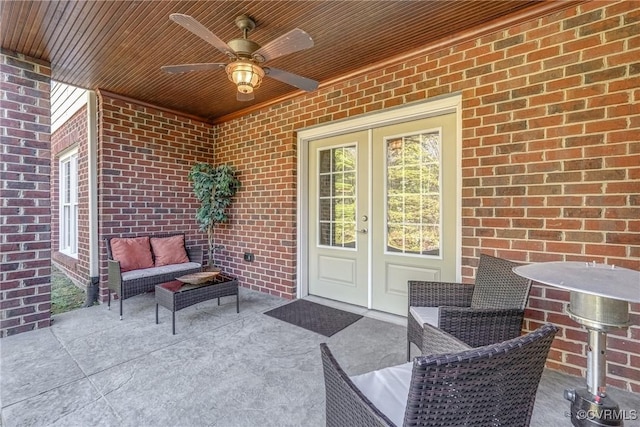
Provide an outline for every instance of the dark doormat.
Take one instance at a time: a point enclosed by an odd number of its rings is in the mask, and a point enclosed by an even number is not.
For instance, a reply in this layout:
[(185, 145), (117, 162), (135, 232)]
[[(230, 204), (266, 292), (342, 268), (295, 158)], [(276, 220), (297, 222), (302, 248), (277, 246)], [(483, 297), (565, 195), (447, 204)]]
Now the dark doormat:
[(329, 337), (350, 325), (360, 319), (363, 316), (300, 299), (299, 299), (290, 303), (276, 308), (264, 313), (264, 314), (320, 334)]

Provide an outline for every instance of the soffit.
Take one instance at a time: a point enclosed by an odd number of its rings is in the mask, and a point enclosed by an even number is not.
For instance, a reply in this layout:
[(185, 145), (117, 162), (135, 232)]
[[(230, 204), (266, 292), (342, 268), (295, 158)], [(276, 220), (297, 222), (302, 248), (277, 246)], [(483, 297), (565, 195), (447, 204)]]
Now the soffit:
[(53, 80), (87, 89), (101, 89), (152, 104), (212, 120), (299, 90), (267, 77), (256, 92), (254, 101), (248, 103), (236, 101), (235, 88), (222, 70), (173, 75), (160, 72), (161, 65), (206, 62), (226, 62), (225, 56), (205, 42), (169, 20), (169, 13), (190, 14), (226, 42), (241, 35), (234, 23), (235, 16), (245, 13), (255, 19), (257, 26), (248, 37), (263, 45), (294, 28), (301, 28), (311, 35), (315, 43), (313, 48), (272, 60), (269, 65), (323, 82), (331, 81), (387, 59), (412, 51), (524, 10), (545, 6), (545, 1), (513, 1), (2, 1), (0, 32), (3, 48), (51, 63)]

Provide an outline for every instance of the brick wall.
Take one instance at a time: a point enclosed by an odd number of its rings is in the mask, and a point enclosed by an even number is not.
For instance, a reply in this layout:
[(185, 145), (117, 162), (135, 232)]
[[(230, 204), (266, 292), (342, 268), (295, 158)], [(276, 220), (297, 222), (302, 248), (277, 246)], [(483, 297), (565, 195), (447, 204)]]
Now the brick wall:
[[(296, 120), (298, 115), (291, 111), (288, 115), (289, 119), (280, 117), (284, 113), (276, 108), (222, 125), (218, 133), (216, 152), (216, 164), (229, 163), (238, 169), (241, 187), (230, 209), (230, 223), (221, 225), (216, 229), (216, 239), (225, 245), (225, 256), (220, 258), (223, 268), (240, 277), (244, 286), (289, 299), (294, 298), (296, 293), (295, 274), (296, 249), (296, 140), (292, 125), (286, 120)], [(255, 262), (245, 263), (242, 256), (245, 251), (255, 253)], [(292, 104), (296, 109), (299, 104)]]
[(51, 258), (49, 177), (50, 173), (50, 65), (13, 52), (3, 50), (0, 54), (0, 172), (1, 176), (0, 193), (0, 333), (2, 337), (30, 330), (50, 326), (50, 272)]
[[(67, 121), (51, 135), (52, 160), (51, 165), (51, 230), (53, 254), (53, 259), (62, 270), (78, 285), (86, 286), (90, 279), (89, 266), (89, 233), (88, 166), (87, 106), (80, 109)], [(77, 259), (59, 252), (59, 225), (60, 221), (59, 208), (59, 166), (60, 154), (75, 147), (78, 149), (78, 255)]]
[(106, 300), (107, 260), (104, 238), (113, 236), (138, 235), (162, 232), (185, 232), (188, 245), (199, 245), (206, 248), (206, 236), (200, 232), (195, 219), (195, 212), (199, 205), (187, 180), (187, 174), (195, 162), (213, 162), (213, 126), (205, 123), (102, 93), (98, 93), (99, 128), (98, 145), (98, 163), (99, 223), (101, 279), (101, 299)]
[[(640, 146), (640, 4), (636, 2), (590, 2), (448, 47), (335, 84), (219, 125), (215, 163), (231, 163), (239, 169), (243, 186), (232, 209), (232, 223), (219, 229), (217, 235), (230, 250), (224, 266), (244, 278), (246, 285), (290, 299), (295, 293), (295, 215), (296, 168), (295, 131), (299, 129), (450, 93), (463, 94), (463, 277), (472, 282), (480, 252), (525, 262), (564, 260), (589, 260), (640, 269)], [(538, 285), (532, 289), (525, 327), (530, 330), (546, 320), (562, 327), (552, 349), (549, 366), (580, 375), (585, 374), (585, 333), (562, 312), (569, 299), (566, 292)], [(640, 392), (640, 325), (608, 336), (608, 383), (618, 387)], [(256, 263), (243, 263), (241, 254), (246, 248), (256, 253)], [(640, 305), (632, 304), (632, 322), (640, 324)]]

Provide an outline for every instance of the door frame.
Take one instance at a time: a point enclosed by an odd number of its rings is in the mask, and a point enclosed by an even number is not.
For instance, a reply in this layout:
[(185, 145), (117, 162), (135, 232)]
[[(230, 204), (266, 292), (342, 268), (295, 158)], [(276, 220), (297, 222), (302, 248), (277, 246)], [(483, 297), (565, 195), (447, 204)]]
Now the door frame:
[[(461, 168), (462, 148), (462, 94), (457, 94), (440, 97), (378, 112), (302, 129), (297, 132), (297, 200), (296, 204), (297, 218), (296, 297), (301, 298), (309, 295), (308, 270), (309, 252), (308, 254), (309, 235), (304, 231), (308, 229), (309, 207), (308, 199), (309, 193), (308, 167), (309, 163), (309, 141), (352, 132), (451, 113), (456, 113), (456, 169), (457, 173), (456, 198), (458, 202), (456, 217), (457, 240), (455, 244), (456, 250), (456, 280), (461, 281), (462, 229), (462, 172)], [(367, 308), (371, 309), (371, 271), (369, 265), (368, 278), (369, 295)]]

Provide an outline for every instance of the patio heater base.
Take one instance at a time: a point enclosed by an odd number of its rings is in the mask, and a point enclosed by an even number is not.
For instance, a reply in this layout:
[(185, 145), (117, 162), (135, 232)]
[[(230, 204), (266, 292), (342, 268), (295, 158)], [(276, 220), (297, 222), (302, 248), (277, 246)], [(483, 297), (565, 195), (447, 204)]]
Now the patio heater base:
[(583, 326), (588, 332), (587, 371), (586, 380), (588, 388), (579, 390), (565, 390), (564, 397), (571, 402), (571, 420), (574, 427), (607, 426), (623, 426), (620, 409), (617, 403), (605, 394), (606, 374), (606, 351), (607, 331), (618, 328), (626, 328), (629, 324), (628, 302), (609, 298), (601, 296), (572, 291), (570, 295), (570, 304), (566, 311), (570, 318)]
[(564, 393), (564, 397), (571, 402), (571, 422), (574, 427), (622, 426), (623, 424), (620, 408), (617, 403), (607, 396), (601, 397), (592, 395), (587, 389), (581, 389), (577, 390), (571, 389), (567, 389)]
[(606, 393), (606, 352), (607, 330), (628, 328), (630, 321), (628, 302), (640, 302), (640, 273), (636, 271), (604, 264), (573, 262), (551, 262), (514, 267), (514, 272), (535, 281), (570, 291), (570, 303), (566, 310), (569, 317), (578, 323), (588, 331), (586, 378), (586, 389), (572, 390), (565, 390), (564, 397), (571, 402), (571, 422), (574, 427), (623, 426), (623, 414), (616, 403)]

